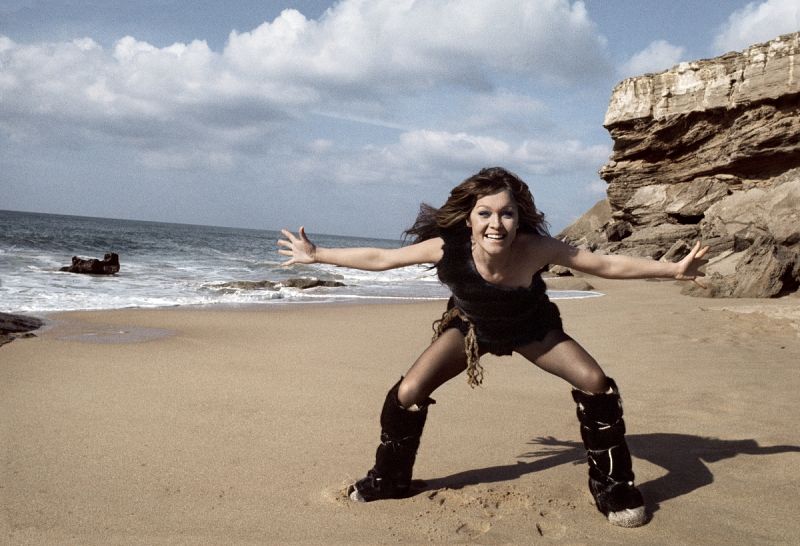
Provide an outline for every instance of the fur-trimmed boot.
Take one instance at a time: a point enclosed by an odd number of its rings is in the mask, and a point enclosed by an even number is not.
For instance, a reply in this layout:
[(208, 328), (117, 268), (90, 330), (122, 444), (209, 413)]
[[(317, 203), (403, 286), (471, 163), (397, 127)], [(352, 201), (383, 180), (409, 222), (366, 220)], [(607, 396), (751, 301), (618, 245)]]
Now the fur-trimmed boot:
[(349, 487), (348, 493), (351, 500), (359, 502), (369, 502), (375, 500), (393, 498), (403, 498), (410, 495), (410, 490), (412, 471), (427, 415), (428, 406), (436, 402), (429, 398), (421, 405), (416, 405), (408, 409), (401, 407), (398, 398), (398, 390), (402, 378), (390, 390), (387, 394), (380, 417), (381, 431), (381, 442), (376, 451), (376, 461), (374, 467), (362, 478)]
[(625, 425), (623, 419), (622, 403), (616, 383), (608, 377), (608, 391), (602, 394), (589, 394), (576, 389), (572, 391), (573, 398), (577, 404), (577, 415), (580, 422), (582, 439), (587, 450), (589, 469), (589, 487), (599, 511), (605, 515), (612, 524), (624, 527), (637, 527), (646, 523), (647, 517), (643, 499), (641, 494), (634, 484), (631, 456), (625, 440)]

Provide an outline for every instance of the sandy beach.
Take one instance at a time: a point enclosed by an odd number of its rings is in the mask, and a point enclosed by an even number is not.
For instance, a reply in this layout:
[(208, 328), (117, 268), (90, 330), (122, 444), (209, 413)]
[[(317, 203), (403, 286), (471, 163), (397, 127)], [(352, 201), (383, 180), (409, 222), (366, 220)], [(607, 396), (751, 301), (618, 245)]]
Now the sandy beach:
[(234, 309), (166, 309), (69, 313), (50, 317), (52, 324), (35, 338), (17, 340), (0, 349), (0, 542), (7, 544), (377, 544), (381, 543), (570, 544), (796, 544), (800, 539), (800, 441), (797, 437), (797, 394), (800, 390), (800, 299), (756, 300), (711, 300), (681, 296), (677, 282), (589, 280), (605, 297), (558, 302), (567, 331), (592, 353), (621, 387), (635, 471), (653, 519), (641, 529), (612, 528), (594, 508), (586, 486), (584, 454), (568, 386), (518, 357), (485, 357), (485, 387), (471, 390), (462, 376), (436, 391), (415, 469), (422, 491), (408, 499), (359, 504), (348, 502), (343, 489), (372, 465), (379, 432), (378, 416), (385, 393), (429, 342), (431, 322), (440, 315), (445, 303), (345, 305), (295, 305)]

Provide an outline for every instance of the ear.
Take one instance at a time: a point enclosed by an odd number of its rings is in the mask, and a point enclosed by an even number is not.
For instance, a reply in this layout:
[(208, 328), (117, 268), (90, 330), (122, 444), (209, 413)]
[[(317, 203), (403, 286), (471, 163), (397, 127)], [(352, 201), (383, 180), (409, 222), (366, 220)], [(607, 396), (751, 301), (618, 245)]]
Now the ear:
[(466, 222), (466, 226), (472, 228), (471, 223), (469, 219), (467, 219)]

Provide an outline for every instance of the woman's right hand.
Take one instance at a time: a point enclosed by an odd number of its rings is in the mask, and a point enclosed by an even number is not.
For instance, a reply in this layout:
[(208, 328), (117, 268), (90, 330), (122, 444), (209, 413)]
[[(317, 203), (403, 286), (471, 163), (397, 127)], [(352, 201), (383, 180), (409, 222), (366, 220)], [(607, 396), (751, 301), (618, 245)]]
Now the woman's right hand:
[(285, 229), (280, 230), (287, 239), (278, 239), (278, 245), (286, 248), (281, 248), (277, 251), (283, 255), (292, 257), (281, 265), (286, 266), (297, 263), (304, 264), (316, 263), (316, 246), (307, 237), (303, 226), (298, 229), (298, 236), (294, 236), (292, 233)]

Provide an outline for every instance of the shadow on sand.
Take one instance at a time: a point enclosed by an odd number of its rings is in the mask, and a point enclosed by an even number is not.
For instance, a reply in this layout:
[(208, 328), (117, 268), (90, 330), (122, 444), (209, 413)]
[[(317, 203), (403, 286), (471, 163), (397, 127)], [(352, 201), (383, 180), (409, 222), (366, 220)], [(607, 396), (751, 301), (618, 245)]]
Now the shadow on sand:
[[(800, 452), (800, 447), (786, 445), (762, 447), (754, 440), (729, 440), (680, 434), (653, 433), (627, 436), (628, 443), (634, 458), (644, 459), (665, 469), (668, 473), (658, 478), (638, 485), (644, 496), (651, 513), (658, 511), (661, 502), (684, 495), (713, 482), (714, 476), (707, 464), (734, 457), (741, 454), (758, 456), (791, 452)], [(470, 470), (444, 477), (426, 480), (421, 486), (424, 491), (444, 488), (457, 489), (470, 485), (490, 483), (516, 479), (526, 474), (538, 472), (564, 464), (585, 464), (585, 451), (581, 442), (559, 440), (552, 437), (539, 437), (528, 442), (534, 449), (518, 456), (532, 461), (519, 461), (515, 464)]]

